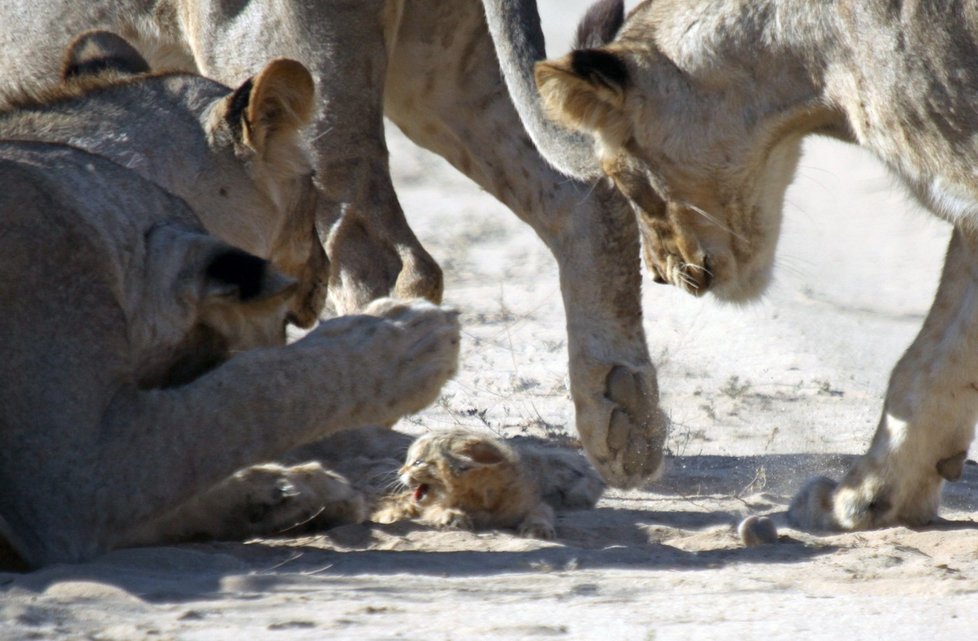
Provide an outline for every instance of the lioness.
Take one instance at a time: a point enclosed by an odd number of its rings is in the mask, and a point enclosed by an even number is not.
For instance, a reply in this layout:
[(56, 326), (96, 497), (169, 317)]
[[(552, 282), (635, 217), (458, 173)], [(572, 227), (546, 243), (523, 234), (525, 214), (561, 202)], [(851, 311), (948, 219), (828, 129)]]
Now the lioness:
[[(65, 51), (61, 82), (17, 96), (0, 111), (0, 137), (71, 143), (123, 163), (170, 192), (184, 197), (209, 231), (229, 242), (271, 260), (275, 266), (300, 280), (289, 298), (289, 321), (306, 327), (315, 321), (323, 306), (328, 265), (315, 228), (316, 191), (311, 181), (311, 162), (296, 133), (310, 116), (313, 96), (310, 74), (298, 63), (284, 59), (274, 61), (235, 92), (195, 74), (149, 74), (148, 62), (122, 38), (109, 32), (93, 31), (78, 36)], [(134, 543), (170, 542), (190, 538), (243, 538), (278, 533), (312, 517), (316, 527), (363, 519), (363, 501), (345, 480), (313, 462), (289, 467), (271, 463), (242, 470), (157, 519), (143, 523), (132, 538)]]
[(139, 525), (249, 464), (271, 459), (288, 449), (345, 427), (389, 422), (430, 402), (455, 366), (458, 339), (455, 315), (428, 304), (377, 303), (369, 316), (344, 317), (329, 322), (287, 348), (280, 346), (294, 283), (264, 261), (208, 235), (183, 201), (118, 164), (72, 147), (34, 142), (1, 142), (0, 147), (0, 300), (4, 301), (0, 333), (5, 338), (0, 377), (0, 533), (30, 565), (78, 561), (129, 541)]
[(117, 161), (186, 201), (208, 231), (233, 245), (271, 261), (280, 270), (299, 281), (290, 304), (290, 321), (307, 328), (317, 320), (325, 304), (328, 263), (315, 227), (316, 190), (312, 181), (311, 159), (298, 134), (313, 115), (315, 92), (311, 76), (301, 64), (287, 59), (274, 60), (235, 90), (193, 73), (148, 73), (147, 61), (123, 39), (109, 32), (92, 31), (74, 38), (63, 55), (62, 82), (49, 82), (8, 97), (6, 106), (0, 106), (0, 138), (68, 143)]
[(49, 78), (61, 65), (62, 49), (80, 30), (107, 29), (124, 35), (157, 68), (191, 69), (236, 87), (275, 56), (297, 60), (310, 69), (320, 92), (320, 108), (308, 132), (321, 192), (318, 227), (331, 262), (329, 296), (336, 311), (353, 311), (379, 295), (424, 296), (437, 301), (442, 293), (441, 271), (408, 228), (390, 180), (383, 121), (385, 114), (415, 142), (439, 154), (529, 223), (554, 255), (560, 269), (561, 291), (566, 311), (570, 378), (578, 431), (591, 460), (611, 484), (626, 486), (642, 484), (659, 471), (668, 421), (659, 408), (655, 370), (649, 358), (642, 325), (638, 234), (627, 200), (607, 185), (569, 179), (545, 163), (522, 126), (502, 76), (485, 12), (492, 11), (533, 46), (542, 49), (540, 26), (508, 11), (512, 0), (321, 0), (305, 2), (162, 0), (150, 3), (139, 0), (0, 0), (0, 94), (10, 83)]
[(711, 0), (658, 0), (641, 3), (627, 18), (612, 42), (537, 65), (536, 79), (548, 112), (570, 128), (593, 134), (597, 159), (632, 202), (644, 222), (668, 228), (684, 241), (650, 256), (655, 268), (679, 285), (680, 274), (663, 266), (669, 261), (708, 275), (697, 284), (722, 298), (744, 300), (758, 295), (769, 281), (785, 191), (796, 169), (802, 137), (817, 132), (859, 143), (883, 160), (934, 214), (955, 225), (938, 293), (921, 332), (893, 370), (878, 429), (869, 450), (839, 483), (815, 478), (796, 497), (789, 514), (802, 527), (855, 530), (899, 523), (924, 524), (936, 517), (942, 482), (959, 478), (978, 418), (978, 306), (978, 184), (974, 169), (978, 162), (978, 66), (978, 1), (940, 2), (761, 0), (716, 2)]

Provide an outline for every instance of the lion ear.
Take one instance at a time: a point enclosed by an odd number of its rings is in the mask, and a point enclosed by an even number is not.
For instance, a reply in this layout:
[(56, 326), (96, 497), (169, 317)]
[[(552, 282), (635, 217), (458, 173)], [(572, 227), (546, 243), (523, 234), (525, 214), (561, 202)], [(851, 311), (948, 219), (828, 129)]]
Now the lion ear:
[(240, 133), (240, 142), (264, 156), (279, 138), (293, 136), (312, 119), (315, 107), (315, 84), (309, 71), (298, 61), (283, 58), (272, 61), (254, 78), (247, 81), (228, 97), (226, 117), (234, 132)]
[(535, 78), (545, 109), (550, 117), (572, 129), (605, 134), (618, 131), (627, 125), (623, 110), (626, 92), (630, 84), (629, 72), (625, 61), (616, 53), (603, 49), (579, 49), (556, 61), (543, 61), (536, 64)]
[(200, 275), (199, 274), (201, 299), (214, 301), (218, 300), (247, 303), (286, 298), (292, 294), (297, 285), (296, 281), (278, 272), (265, 260), (233, 247), (222, 247), (210, 254), (203, 263)]
[(154, 227), (147, 235), (148, 270), (158, 275), (159, 282), (172, 282), (174, 295), (188, 305), (196, 307), (209, 303), (232, 304), (283, 300), (292, 295), (297, 286), (296, 281), (280, 273), (266, 260), (232, 246), (199, 229), (175, 223)]
[(102, 30), (92, 30), (81, 34), (74, 39), (66, 49), (61, 71), (61, 80), (65, 82), (81, 77), (94, 75), (109, 71), (125, 75), (133, 75), (150, 72), (150, 67), (144, 57), (127, 41), (117, 34)]

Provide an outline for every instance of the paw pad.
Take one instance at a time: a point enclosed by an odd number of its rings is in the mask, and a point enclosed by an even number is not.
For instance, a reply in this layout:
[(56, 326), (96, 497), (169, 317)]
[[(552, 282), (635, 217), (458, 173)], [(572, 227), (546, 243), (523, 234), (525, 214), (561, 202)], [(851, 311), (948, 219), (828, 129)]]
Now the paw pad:
[(614, 366), (608, 374), (605, 383), (605, 397), (617, 406), (611, 411), (606, 439), (607, 446), (612, 456), (618, 460), (625, 474), (630, 477), (653, 477), (659, 469), (662, 459), (662, 445), (665, 429), (659, 429), (664, 420), (659, 414), (648, 394), (641, 374), (623, 366)]

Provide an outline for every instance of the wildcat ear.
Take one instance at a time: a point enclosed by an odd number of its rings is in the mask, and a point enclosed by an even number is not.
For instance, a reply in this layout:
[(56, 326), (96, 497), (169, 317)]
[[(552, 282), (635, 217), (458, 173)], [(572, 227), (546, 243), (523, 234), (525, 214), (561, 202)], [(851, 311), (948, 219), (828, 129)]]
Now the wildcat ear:
[(93, 30), (82, 33), (73, 40), (66, 49), (61, 72), (61, 80), (65, 82), (81, 77), (94, 75), (109, 71), (124, 75), (134, 75), (150, 72), (150, 67), (144, 57), (127, 41), (117, 34), (102, 30)]
[(623, 110), (626, 92), (630, 84), (629, 70), (623, 58), (617, 53), (604, 49), (579, 49), (556, 61), (542, 61), (535, 65), (535, 80), (548, 116), (572, 129), (606, 134), (620, 131), (628, 126)]
[(458, 452), (466, 463), (473, 464), (477, 466), (490, 466), (499, 464), (505, 461), (506, 458), (501, 450), (492, 443), (482, 439), (470, 439), (463, 442)]

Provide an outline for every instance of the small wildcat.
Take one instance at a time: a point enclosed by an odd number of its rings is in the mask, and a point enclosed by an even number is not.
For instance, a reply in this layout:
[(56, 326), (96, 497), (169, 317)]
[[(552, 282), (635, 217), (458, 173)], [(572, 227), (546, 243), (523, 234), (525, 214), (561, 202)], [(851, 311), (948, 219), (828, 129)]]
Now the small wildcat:
[[(478, 433), (456, 430), (423, 435), (413, 442), (407, 452), (405, 464), (399, 470), (400, 481), (409, 489), (401, 493), (381, 498), (371, 518), (374, 522), (389, 523), (404, 519), (415, 519), (435, 525), (471, 529), (494, 528), (515, 528), (521, 536), (551, 539), (555, 536), (555, 512), (543, 498), (540, 486), (517, 451), (500, 441)], [(592, 471), (586, 478), (588, 482), (576, 490), (578, 495), (570, 501), (576, 508), (594, 504), (603, 488)]]

